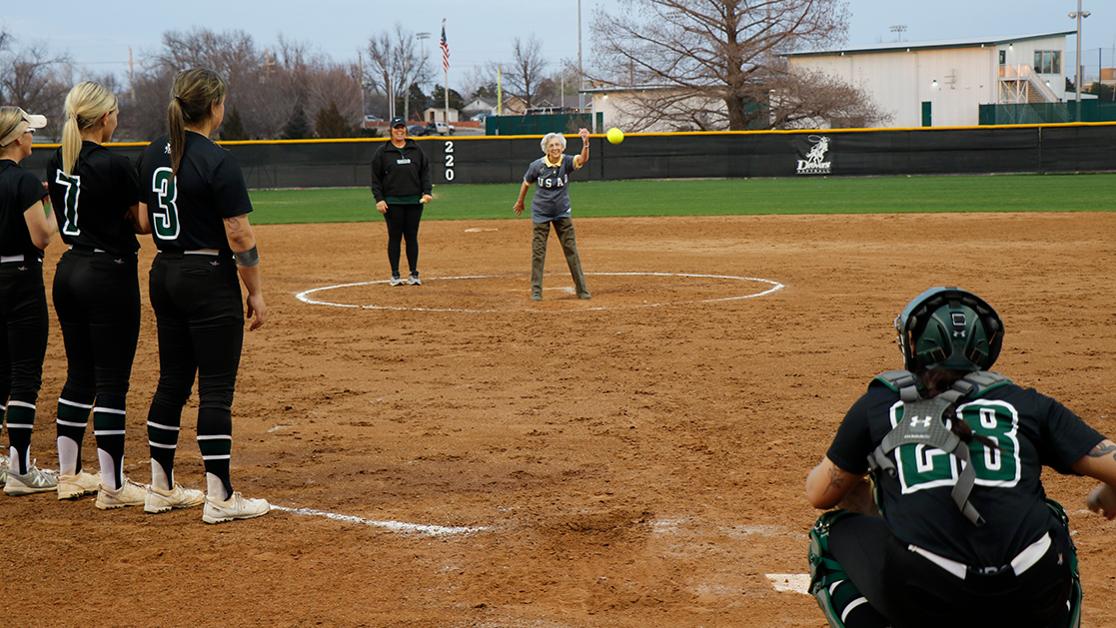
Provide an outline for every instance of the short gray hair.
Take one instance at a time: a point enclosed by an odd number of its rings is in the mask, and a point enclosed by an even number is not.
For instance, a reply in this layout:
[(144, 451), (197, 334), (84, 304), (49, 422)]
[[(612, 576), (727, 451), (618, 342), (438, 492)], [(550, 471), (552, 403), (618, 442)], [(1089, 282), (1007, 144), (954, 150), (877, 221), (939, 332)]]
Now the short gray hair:
[(564, 151), (567, 145), (567, 141), (562, 133), (551, 132), (553, 133), (547, 133), (542, 139), (540, 144), (544, 155), (547, 151), (547, 146), (550, 141), (555, 138), (560, 139)]

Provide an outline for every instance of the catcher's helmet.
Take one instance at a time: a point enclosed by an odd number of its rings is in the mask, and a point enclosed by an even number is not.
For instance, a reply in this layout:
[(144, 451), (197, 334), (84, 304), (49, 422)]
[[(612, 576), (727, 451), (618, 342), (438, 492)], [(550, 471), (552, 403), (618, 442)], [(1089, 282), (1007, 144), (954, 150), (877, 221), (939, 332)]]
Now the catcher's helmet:
[(995, 362), (1001, 350), (1003, 335), (1003, 323), (994, 309), (978, 296), (955, 287), (935, 287), (924, 292), (911, 301), (895, 319), (895, 327), (898, 333), (898, 343), (908, 371), (916, 371), (926, 368), (942, 368), (971, 371), (976, 370), (988, 370)]

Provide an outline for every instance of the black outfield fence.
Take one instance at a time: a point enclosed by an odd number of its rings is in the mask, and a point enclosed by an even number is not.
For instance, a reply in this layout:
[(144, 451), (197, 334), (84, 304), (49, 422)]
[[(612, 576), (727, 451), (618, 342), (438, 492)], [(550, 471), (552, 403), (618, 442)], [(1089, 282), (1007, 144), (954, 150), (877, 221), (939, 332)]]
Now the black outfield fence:
[[(630, 134), (621, 145), (611, 145), (600, 136), (591, 137), (590, 163), (580, 178), (605, 180), (651, 178), (848, 176), (920, 174), (969, 174), (1023, 172), (1043, 173), (1116, 170), (1116, 123), (1032, 126), (974, 127), (937, 129), (839, 130), (654, 134)], [(223, 142), (239, 162), (251, 188), (340, 187), (368, 185), (370, 159), (384, 139)], [(448, 137), (417, 139), (433, 163), (434, 182), (439, 184), (518, 182), (531, 161), (541, 156), (540, 136)], [(41, 144), (23, 165), (41, 173), (55, 146)], [(143, 149), (143, 144), (117, 144), (113, 148), (133, 158)], [(568, 136), (568, 154), (580, 151), (581, 139)]]

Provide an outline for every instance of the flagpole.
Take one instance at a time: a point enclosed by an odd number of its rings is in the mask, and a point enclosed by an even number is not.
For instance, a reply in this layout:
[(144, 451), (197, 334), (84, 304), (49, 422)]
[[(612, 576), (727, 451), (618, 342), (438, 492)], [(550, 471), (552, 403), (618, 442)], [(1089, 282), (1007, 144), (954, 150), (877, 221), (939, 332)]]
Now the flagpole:
[(444, 112), (443, 116), (447, 134), (449, 133), (448, 112), (449, 107), (448, 86), (448, 46), (445, 34), (445, 26), (446, 18), (442, 19), (442, 37), (443, 57), (444, 79)]

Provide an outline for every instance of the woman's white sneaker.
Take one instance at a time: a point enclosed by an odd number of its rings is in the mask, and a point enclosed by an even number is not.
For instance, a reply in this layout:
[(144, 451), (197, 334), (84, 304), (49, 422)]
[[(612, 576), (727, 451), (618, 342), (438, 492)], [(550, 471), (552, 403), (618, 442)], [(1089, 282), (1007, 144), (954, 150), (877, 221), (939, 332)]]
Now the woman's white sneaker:
[(125, 478), (124, 483), (119, 489), (114, 490), (108, 489), (102, 485), (99, 489), (95, 503), (96, 508), (104, 510), (145, 504), (146, 490), (145, 486)]
[(174, 509), (181, 509), (199, 506), (205, 502), (205, 495), (201, 490), (184, 488), (176, 482), (172, 490), (165, 490), (148, 484), (144, 505), (144, 512), (152, 514), (162, 513)]
[(204, 523), (216, 524), (241, 519), (248, 519), (266, 515), (270, 510), (270, 505), (265, 499), (256, 499), (244, 498), (240, 492), (236, 492), (227, 500), (222, 501), (206, 496), (203, 518)]
[(15, 473), (14, 469), (9, 468), (5, 482), (3, 492), (11, 496), (18, 496), (55, 490), (58, 483), (58, 477), (55, 471), (47, 469), (39, 469), (33, 461), (26, 474)]
[(58, 476), (57, 492), (59, 500), (67, 500), (74, 499), (97, 492), (100, 484), (99, 476), (84, 471), (80, 471), (75, 474), (62, 474)]

